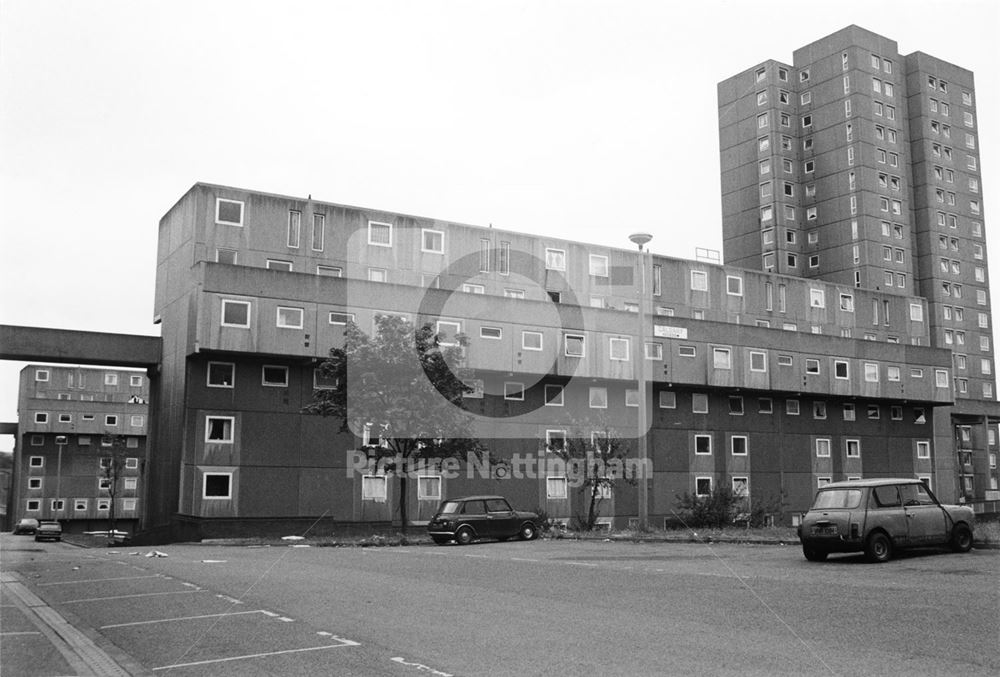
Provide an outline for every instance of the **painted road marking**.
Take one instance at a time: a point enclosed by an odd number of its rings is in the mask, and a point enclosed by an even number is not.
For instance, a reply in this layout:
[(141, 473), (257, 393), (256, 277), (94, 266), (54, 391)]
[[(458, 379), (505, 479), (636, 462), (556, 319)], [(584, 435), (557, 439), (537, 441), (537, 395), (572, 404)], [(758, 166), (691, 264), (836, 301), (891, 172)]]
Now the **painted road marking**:
[(240, 600), (226, 595), (220, 594), (214, 595), (219, 598), (232, 604), (241, 605), (245, 603)]
[(452, 677), (454, 676), (450, 673), (443, 672), (422, 664), (414, 662), (407, 662), (403, 657), (394, 657), (389, 660), (408, 667), (413, 667), (418, 671), (427, 672), (438, 677)]
[(276, 615), (264, 610), (232, 612), (181, 617), (114, 624), (101, 626), (100, 629), (106, 629), (127, 627), (163, 623), (213, 618), (254, 614), (262, 614), (270, 616)]
[(108, 601), (120, 599), (137, 598), (143, 597), (158, 596), (180, 594), (192, 594), (204, 591), (199, 589), (197, 590), (184, 590), (164, 592), (158, 592), (104, 597), (86, 598), (73, 600), (63, 601), (59, 604), (89, 603), (88, 602)]
[(331, 638), (337, 640), (339, 644), (303, 648), (237, 656), (186, 663), (181, 663), (157, 667), (152, 668), (155, 671), (167, 670), (178, 668), (206, 665), (274, 656), (349, 647), (360, 646), (360, 643), (349, 640), (336, 636), (331, 635)]
[(12, 632), (0, 632), (0, 637), (4, 637), (26, 635), (39, 635), (43, 633), (36, 631), (14, 631)]
[(126, 580), (133, 580), (155, 578), (161, 578), (162, 576), (158, 574), (154, 575), (119, 577), (97, 579), (79, 580), (53, 582), (45, 583), (38, 583), (37, 587), (91, 583)]

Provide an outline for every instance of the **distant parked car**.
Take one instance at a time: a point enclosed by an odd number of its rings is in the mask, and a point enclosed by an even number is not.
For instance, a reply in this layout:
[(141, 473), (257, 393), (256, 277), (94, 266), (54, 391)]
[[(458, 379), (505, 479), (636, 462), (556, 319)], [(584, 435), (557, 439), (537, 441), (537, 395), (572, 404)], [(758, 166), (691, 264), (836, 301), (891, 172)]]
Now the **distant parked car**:
[(463, 546), (477, 539), (486, 538), (495, 538), (502, 541), (517, 536), (523, 540), (531, 540), (537, 538), (539, 517), (536, 513), (514, 510), (506, 499), (500, 496), (471, 496), (461, 498), (449, 499), (442, 502), (436, 513), (427, 526), (428, 531), (435, 543), (443, 544), (453, 540)]
[(35, 541), (50, 540), (61, 541), (62, 528), (59, 522), (41, 522), (38, 526), (35, 532)]
[(920, 479), (886, 478), (837, 482), (828, 484), (819, 489), (812, 507), (802, 519), (798, 531), (804, 555), (809, 561), (822, 561), (832, 552), (864, 552), (870, 562), (887, 562), (898, 548), (946, 545), (958, 552), (967, 552), (972, 548), (974, 516), (972, 509), (966, 506), (942, 505)]
[(13, 531), (13, 534), (18, 535), (25, 534), (30, 535), (34, 534), (39, 524), (39, 520), (32, 518), (23, 518), (18, 521)]

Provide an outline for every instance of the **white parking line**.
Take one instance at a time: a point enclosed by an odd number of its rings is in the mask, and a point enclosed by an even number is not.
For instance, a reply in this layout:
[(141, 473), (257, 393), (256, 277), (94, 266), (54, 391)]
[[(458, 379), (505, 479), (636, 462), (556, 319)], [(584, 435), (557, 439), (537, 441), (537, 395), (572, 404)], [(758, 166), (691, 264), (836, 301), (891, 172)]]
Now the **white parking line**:
[(418, 671), (427, 672), (438, 677), (452, 677), (454, 676), (450, 673), (443, 672), (422, 664), (414, 662), (407, 662), (403, 657), (392, 657), (390, 660), (404, 666), (415, 668)]
[(192, 594), (205, 591), (200, 590), (185, 590), (147, 593), (104, 597), (86, 598), (59, 602), (59, 604), (67, 604), (82, 603), (102, 601), (108, 601), (122, 599), (181, 594)]
[(262, 614), (272, 616), (275, 614), (263, 610), (256, 610), (252, 611), (246, 611), (201, 615), (152, 620), (106, 625), (100, 627), (100, 629), (107, 629), (155, 624), (162, 623), (203, 619), (254, 614)]
[(89, 583), (95, 583), (111, 581), (129, 580), (133, 580), (153, 578), (161, 578), (160, 574), (154, 575), (121, 577), (81, 580), (61, 581), (57, 582), (41, 583), (35, 584), (40, 587)]
[(0, 637), (5, 637), (27, 635), (39, 635), (43, 633), (36, 631), (14, 631), (10, 632), (0, 632)]
[(153, 668), (154, 671), (168, 670), (178, 668), (206, 665), (273, 656), (324, 650), (357, 646), (360, 646), (360, 643), (335, 636), (330, 637), (342, 643), (338, 644), (320, 646), (254, 654), (201, 661), (168, 665)]

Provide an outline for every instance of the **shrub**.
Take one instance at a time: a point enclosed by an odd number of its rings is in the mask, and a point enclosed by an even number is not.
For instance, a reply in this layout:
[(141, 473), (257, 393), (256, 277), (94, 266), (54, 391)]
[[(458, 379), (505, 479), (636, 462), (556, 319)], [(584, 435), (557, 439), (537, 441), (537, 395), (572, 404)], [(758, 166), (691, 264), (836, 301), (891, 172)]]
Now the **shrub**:
[(781, 513), (784, 505), (783, 496), (752, 500), (737, 494), (727, 487), (716, 487), (707, 495), (695, 495), (687, 493), (677, 497), (677, 508), (678, 516), (688, 528), (713, 528), (720, 529), (731, 526), (735, 523), (749, 527), (771, 526), (769, 518)]

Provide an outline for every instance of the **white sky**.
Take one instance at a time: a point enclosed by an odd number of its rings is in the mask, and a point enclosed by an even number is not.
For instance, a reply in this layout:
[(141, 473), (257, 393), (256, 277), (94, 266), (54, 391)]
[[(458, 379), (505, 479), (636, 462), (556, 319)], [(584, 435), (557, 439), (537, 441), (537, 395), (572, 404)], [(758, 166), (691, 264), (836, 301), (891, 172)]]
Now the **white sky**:
[[(1000, 16), (996, 0), (852, 2), (719, 2), (535, 0), (512, 2), (398, 0), (337, 2), (0, 0), (0, 323), (159, 335), (152, 318), (157, 221), (194, 182), (203, 181), (355, 205), (625, 247), (629, 232), (648, 230), (656, 253), (693, 259), (695, 246), (722, 249), (716, 84), (767, 58), (791, 63), (793, 50), (853, 23), (895, 40), (902, 55), (919, 50), (975, 71), (985, 207), (1000, 188), (996, 167), (1000, 164)], [(24, 363), (0, 362), (0, 421), (16, 421), (17, 375)], [(1000, 241), (986, 220), (990, 258), (1000, 261)], [(0, 450), (11, 450), (14, 438), (0, 435)]]

